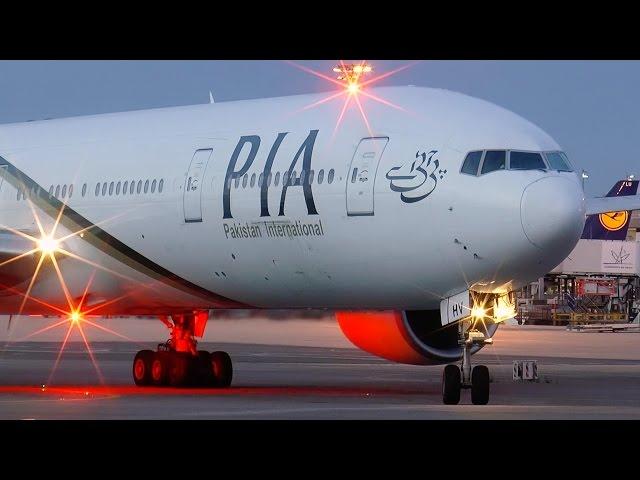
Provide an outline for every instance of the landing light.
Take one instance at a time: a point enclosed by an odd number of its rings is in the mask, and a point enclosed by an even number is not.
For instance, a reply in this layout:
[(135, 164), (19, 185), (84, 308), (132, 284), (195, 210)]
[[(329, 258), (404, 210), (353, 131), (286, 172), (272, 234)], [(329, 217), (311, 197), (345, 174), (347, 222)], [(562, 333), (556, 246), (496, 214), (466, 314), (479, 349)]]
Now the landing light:
[(515, 308), (511, 305), (506, 305), (502, 304), (497, 306), (496, 311), (496, 317), (495, 321), (499, 322), (515, 317)]
[(471, 311), (471, 316), (474, 318), (484, 318), (486, 315), (486, 309), (485, 309), (481, 307), (473, 307)]
[(72, 312), (70, 317), (72, 322), (74, 323), (78, 323), (81, 319), (81, 314), (77, 311), (73, 311), (75, 312)]
[(38, 247), (42, 253), (47, 254), (51, 254), (58, 250), (59, 244), (58, 240), (48, 236), (42, 238), (38, 240)]

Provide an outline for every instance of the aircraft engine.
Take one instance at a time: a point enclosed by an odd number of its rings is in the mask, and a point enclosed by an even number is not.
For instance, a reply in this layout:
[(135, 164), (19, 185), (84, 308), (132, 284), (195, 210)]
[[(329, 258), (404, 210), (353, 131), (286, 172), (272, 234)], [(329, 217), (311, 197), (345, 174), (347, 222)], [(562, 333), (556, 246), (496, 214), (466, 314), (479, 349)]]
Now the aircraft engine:
[[(458, 323), (453, 323), (443, 326), (441, 322), (441, 310), (426, 310), (422, 311), (352, 311), (336, 312), (336, 317), (343, 333), (355, 346), (376, 356), (400, 363), (420, 365), (431, 365), (455, 362), (461, 358), (463, 349), (458, 343)], [(476, 328), (489, 338), (495, 334), (498, 324), (489, 320), (477, 323)], [(477, 352), (483, 346), (473, 345), (471, 353)]]

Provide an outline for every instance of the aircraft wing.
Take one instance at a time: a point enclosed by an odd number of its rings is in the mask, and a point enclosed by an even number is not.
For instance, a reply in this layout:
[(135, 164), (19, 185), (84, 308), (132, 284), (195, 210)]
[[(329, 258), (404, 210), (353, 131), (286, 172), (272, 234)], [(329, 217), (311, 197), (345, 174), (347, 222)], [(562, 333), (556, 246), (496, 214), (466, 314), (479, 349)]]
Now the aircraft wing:
[(635, 195), (631, 196), (601, 197), (586, 199), (586, 214), (591, 215), (610, 212), (640, 210), (640, 195)]

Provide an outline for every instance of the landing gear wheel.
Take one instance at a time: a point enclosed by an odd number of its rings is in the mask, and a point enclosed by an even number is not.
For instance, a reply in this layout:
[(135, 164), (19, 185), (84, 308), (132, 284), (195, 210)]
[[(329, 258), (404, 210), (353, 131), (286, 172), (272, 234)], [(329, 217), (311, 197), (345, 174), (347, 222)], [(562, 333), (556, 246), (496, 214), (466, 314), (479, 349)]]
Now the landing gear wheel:
[(169, 357), (163, 352), (155, 352), (152, 359), (151, 364), (151, 381), (153, 385), (159, 386), (166, 385), (168, 381), (167, 376), (168, 378)]
[(483, 365), (478, 365), (473, 368), (471, 378), (471, 397), (473, 405), (485, 405), (489, 402), (490, 380), (489, 371), (487, 367)]
[(199, 386), (206, 387), (213, 385), (214, 379), (213, 371), (211, 367), (211, 355), (208, 351), (199, 350), (197, 353), (196, 363), (197, 361), (196, 376), (196, 381)]
[(456, 365), (447, 365), (443, 372), (442, 387), (443, 403), (449, 405), (454, 405), (458, 404), (460, 400), (461, 384), (461, 373), (460, 368)]
[(132, 371), (135, 384), (139, 386), (145, 386), (151, 384), (151, 365), (154, 352), (150, 350), (142, 350), (137, 353), (134, 359), (133, 366), (133, 371)]
[(225, 388), (231, 385), (233, 374), (233, 370), (231, 358), (226, 352), (221, 351), (217, 351), (210, 354), (210, 361), (211, 371), (213, 379), (213, 385), (217, 387)]
[(179, 387), (184, 386), (188, 383), (190, 370), (189, 366), (189, 358), (188, 354), (178, 353), (176, 352), (171, 355), (167, 374), (168, 380), (168, 384), (173, 387)]

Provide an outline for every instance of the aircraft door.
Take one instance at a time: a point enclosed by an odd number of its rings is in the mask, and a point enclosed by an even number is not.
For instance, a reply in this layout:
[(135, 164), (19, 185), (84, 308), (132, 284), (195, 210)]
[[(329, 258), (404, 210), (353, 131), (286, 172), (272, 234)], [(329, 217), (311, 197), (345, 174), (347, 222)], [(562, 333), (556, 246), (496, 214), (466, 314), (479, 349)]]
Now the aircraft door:
[(388, 137), (378, 137), (376, 138), (364, 138), (360, 142), (353, 157), (347, 177), (346, 198), (347, 196), (347, 213), (349, 216), (374, 215), (374, 187), (376, 174), (379, 162), (386, 146), (389, 140)]
[(185, 186), (183, 199), (184, 219), (186, 223), (198, 222), (202, 222), (202, 212), (201, 203), (204, 174), (209, 160), (212, 153), (212, 149), (202, 149), (195, 152), (193, 156), (185, 182)]

